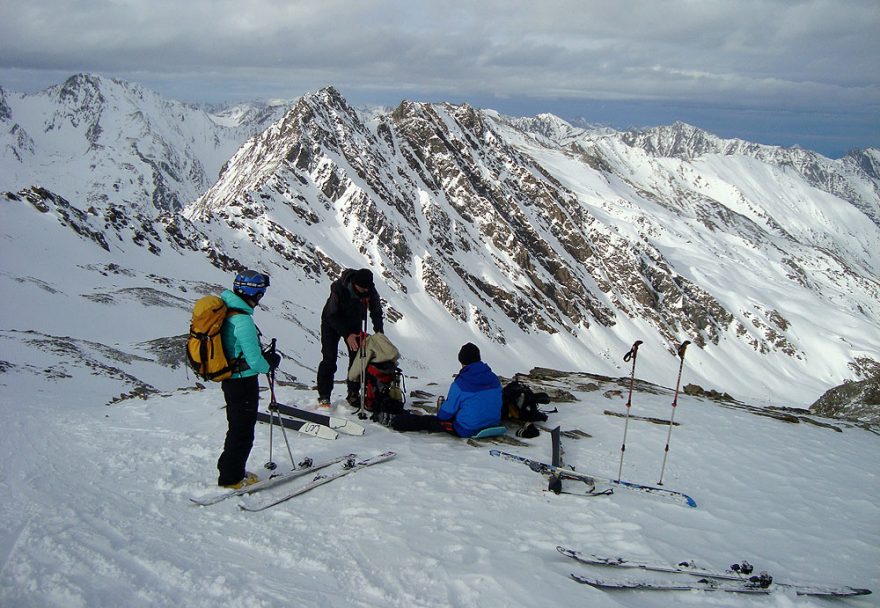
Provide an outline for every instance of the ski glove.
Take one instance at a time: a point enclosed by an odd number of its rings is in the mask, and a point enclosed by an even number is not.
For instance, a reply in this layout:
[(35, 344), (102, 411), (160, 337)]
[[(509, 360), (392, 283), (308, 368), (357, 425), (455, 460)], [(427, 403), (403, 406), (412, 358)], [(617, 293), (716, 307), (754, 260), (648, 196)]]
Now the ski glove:
[(270, 369), (270, 372), (275, 371), (279, 366), (282, 360), (282, 356), (277, 352), (264, 352), (264, 357), (269, 365)]

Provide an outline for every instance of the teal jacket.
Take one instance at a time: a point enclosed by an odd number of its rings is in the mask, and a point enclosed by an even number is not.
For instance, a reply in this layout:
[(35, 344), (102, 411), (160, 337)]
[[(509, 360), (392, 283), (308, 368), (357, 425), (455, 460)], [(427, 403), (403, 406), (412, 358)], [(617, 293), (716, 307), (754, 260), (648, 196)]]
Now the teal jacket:
[(269, 372), (269, 365), (262, 353), (258, 332), (253, 319), (253, 308), (241, 298), (230, 290), (224, 290), (220, 296), (229, 310), (238, 313), (228, 315), (221, 328), (222, 343), (227, 360), (234, 366), (234, 361), (239, 360), (244, 369), (232, 374), (231, 378), (245, 378)]

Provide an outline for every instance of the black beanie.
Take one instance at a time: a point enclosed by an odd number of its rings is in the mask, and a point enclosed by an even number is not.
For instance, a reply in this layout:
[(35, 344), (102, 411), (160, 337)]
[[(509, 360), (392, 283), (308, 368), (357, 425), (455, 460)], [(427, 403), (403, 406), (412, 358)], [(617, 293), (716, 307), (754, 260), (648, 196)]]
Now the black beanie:
[(480, 352), (478, 347), (472, 343), (467, 343), (462, 346), (458, 354), (458, 361), (463, 365), (468, 365), (481, 360)]
[(369, 289), (373, 288), (374, 285), (372, 272), (368, 268), (363, 268), (355, 271), (352, 275), (352, 283), (362, 288)]

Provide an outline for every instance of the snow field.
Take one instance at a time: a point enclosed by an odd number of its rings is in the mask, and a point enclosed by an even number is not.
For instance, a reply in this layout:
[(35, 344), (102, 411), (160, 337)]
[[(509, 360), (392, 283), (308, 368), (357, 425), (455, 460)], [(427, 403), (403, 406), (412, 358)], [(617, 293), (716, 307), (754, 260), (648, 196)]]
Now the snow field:
[[(141, 606), (397, 606), (442, 607), (581, 605), (646, 607), (676, 605), (715, 606), (826, 606), (827, 599), (735, 596), (694, 592), (671, 595), (643, 592), (605, 593), (568, 580), (571, 571), (613, 578), (615, 571), (578, 565), (555, 552), (558, 543), (598, 554), (676, 562), (686, 559), (721, 568), (744, 559), (786, 581), (808, 581), (880, 588), (876, 563), (880, 562), (880, 484), (876, 484), (877, 436), (860, 429), (846, 428), (843, 433), (802, 423), (795, 425), (681, 395), (663, 485), (695, 497), (698, 509), (620, 490), (610, 497), (557, 496), (546, 492), (546, 480), (524, 466), (488, 456), (490, 447), (550, 460), (549, 432), (527, 441), (528, 447), (496, 446), (471, 447), (463, 440), (441, 435), (399, 434), (369, 422), (366, 436), (326, 441), (289, 433), (295, 458), (324, 458), (353, 450), (363, 457), (392, 448), (397, 458), (353, 474), (261, 513), (243, 513), (234, 498), (210, 507), (192, 506), (187, 497), (212, 492), (225, 426), (220, 389), (213, 384), (204, 391), (181, 391), (106, 406), (89, 403), (88, 391), (19, 408), (0, 408), (0, 421), (8, 431), (2, 462), (6, 498), (0, 509), (8, 530), (0, 535), (3, 563), (0, 573), (0, 605), (14, 607), (85, 606)], [(623, 413), (627, 395), (603, 397), (607, 384), (598, 391), (575, 391), (578, 403), (560, 403), (547, 425), (586, 431), (592, 438), (563, 439), (566, 461), (583, 471), (616, 478), (624, 420), (601, 413), (606, 409)], [(668, 427), (630, 419), (623, 479), (654, 485), (657, 481)], [(633, 394), (632, 416), (669, 417), (671, 392)], [(268, 458), (268, 427), (259, 423), (249, 469), (265, 473), (261, 466)], [(276, 391), (280, 402), (312, 405), (313, 394), (284, 387)], [(410, 380), (407, 387), (440, 394), (447, 384)], [(286, 450), (277, 433), (273, 456), (280, 468), (290, 467)], [(258, 501), (305, 482), (301, 480), (245, 498)], [(846, 600), (846, 606), (872, 606), (875, 596)]]

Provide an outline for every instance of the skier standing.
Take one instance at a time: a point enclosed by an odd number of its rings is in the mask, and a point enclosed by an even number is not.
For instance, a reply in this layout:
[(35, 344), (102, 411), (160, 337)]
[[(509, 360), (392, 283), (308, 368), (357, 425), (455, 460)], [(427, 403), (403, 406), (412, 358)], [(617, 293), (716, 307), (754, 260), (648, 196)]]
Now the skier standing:
[(258, 375), (276, 369), (280, 361), (280, 355), (274, 352), (266, 353), (262, 352), (257, 329), (253, 320), (253, 313), (270, 284), (268, 276), (252, 270), (244, 270), (235, 277), (232, 290), (224, 290), (220, 296), (229, 310), (221, 329), (223, 350), (233, 370), (232, 375), (221, 383), (226, 405), (228, 428), (222, 453), (217, 462), (219, 472), (218, 485), (238, 489), (258, 481), (256, 474), (246, 471), (246, 464), (253, 444), (259, 397)]
[[(373, 275), (369, 269), (363, 268), (358, 270), (346, 269), (339, 278), (331, 284), (329, 296), (322, 311), (321, 324), (321, 351), (322, 357), (317, 373), (318, 402), (320, 407), (329, 408), (334, 379), (337, 368), (338, 347), (340, 338), (344, 339), (349, 353), (349, 364), (346, 369), (350, 368), (356, 357), (360, 344), (361, 331), (366, 329), (365, 323), (368, 312), (371, 319), (374, 333), (382, 334), (384, 326), (381, 302), (374, 284)], [(359, 384), (348, 380), (348, 391), (347, 400), (352, 405), (357, 405)]]

